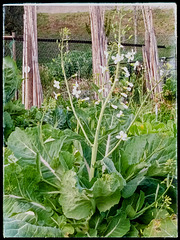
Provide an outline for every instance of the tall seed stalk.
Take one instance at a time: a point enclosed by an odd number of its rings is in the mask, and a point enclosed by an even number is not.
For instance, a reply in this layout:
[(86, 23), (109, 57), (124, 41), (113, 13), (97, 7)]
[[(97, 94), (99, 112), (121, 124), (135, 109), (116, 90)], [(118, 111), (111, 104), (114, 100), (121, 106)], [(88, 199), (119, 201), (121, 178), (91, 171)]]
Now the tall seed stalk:
[[(91, 148), (92, 149), (91, 162), (90, 169), (88, 170), (89, 176), (89, 182), (93, 179), (95, 171), (95, 165), (97, 157), (98, 147), (99, 134), (102, 120), (104, 112), (108, 102), (111, 97), (112, 93), (113, 92), (117, 82), (116, 79), (120, 78), (119, 77), (120, 68), (120, 64), (119, 60), (116, 66), (116, 71), (115, 75), (114, 82), (109, 92), (107, 97), (104, 102), (102, 100), (102, 105), (97, 125), (93, 145), (91, 142), (88, 137), (82, 124), (76, 113), (73, 103), (66, 75), (64, 66), (63, 55), (63, 38), (62, 36), (62, 41), (60, 49), (61, 57), (61, 65), (68, 94), (70, 102), (70, 104), (78, 125), (81, 129), (85, 137), (87, 142)], [(126, 132), (128, 132), (128, 131), (136, 119), (140, 112), (143, 106), (146, 102), (148, 98), (151, 94), (154, 89), (162, 80), (161, 78), (161, 80), (157, 82), (155, 86), (149, 91), (134, 117), (127, 129)], [(121, 14), (119, 24), (118, 45), (118, 55), (120, 56), (121, 36), (121, 24), (123, 15)], [(104, 159), (105, 158), (112, 154), (119, 145), (120, 144), (122, 140), (120, 139), (115, 146), (110, 152), (106, 151), (105, 155)]]
[[(120, 62), (117, 63), (117, 64), (115, 77), (114, 82), (105, 101), (102, 106), (97, 125), (94, 141), (92, 148), (91, 164), (90, 169), (89, 177), (89, 181), (91, 181), (94, 176), (95, 169), (95, 165), (97, 156), (98, 145), (99, 133), (102, 120), (102, 119), (107, 103), (109, 100), (115, 87), (116, 83), (116, 78), (117, 80), (119, 76)], [(119, 23), (119, 29), (118, 42), (118, 46), (120, 46), (121, 40), (121, 27), (122, 15), (121, 15)], [(120, 57), (120, 47), (118, 47), (118, 54)]]

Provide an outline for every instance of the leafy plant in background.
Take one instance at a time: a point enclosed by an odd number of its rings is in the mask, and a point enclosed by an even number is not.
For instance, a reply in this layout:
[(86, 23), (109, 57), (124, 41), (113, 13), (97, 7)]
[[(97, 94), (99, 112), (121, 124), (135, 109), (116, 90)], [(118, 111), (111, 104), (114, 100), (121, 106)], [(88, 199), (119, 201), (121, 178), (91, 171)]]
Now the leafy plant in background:
[[(78, 75), (78, 77), (88, 79), (91, 77), (92, 73), (92, 55), (91, 51), (85, 51), (87, 52), (81, 51), (77, 51), (73, 50), (75, 51), (69, 51), (65, 53), (65, 60), (64, 58), (65, 64), (65, 69), (67, 74), (67, 78), (69, 78), (73, 75), (77, 73)], [(60, 56), (52, 60), (52, 62), (46, 65), (48, 68), (49, 75), (55, 80), (63, 80), (63, 77), (61, 65), (61, 58)]]
[[(78, 82), (74, 84), (71, 95), (68, 83), (68, 79), (66, 75), (63, 54), (63, 40), (61, 44), (61, 66), (69, 98), (69, 110), (74, 114), (70, 121), (72, 129), (57, 129), (59, 118), (64, 122), (65, 118), (56, 117), (63, 111), (58, 107), (53, 111), (48, 111), (46, 117), (51, 124), (42, 125), (42, 121), (35, 127), (31, 127), (24, 130), (17, 128), (11, 134), (8, 139), (7, 146), (4, 150), (4, 236), (9, 237), (113, 237), (147, 237), (165, 236), (177, 237), (176, 200), (176, 185), (177, 181), (176, 164), (176, 138), (160, 131), (135, 135), (131, 134), (130, 129), (137, 121), (139, 114), (151, 93), (147, 93), (135, 114), (129, 109), (126, 100), (128, 93), (127, 88), (134, 86), (126, 80), (119, 82), (119, 71), (123, 69), (126, 78), (128, 71), (120, 66), (121, 47), (120, 43), (121, 37), (121, 28), (120, 28), (117, 46), (117, 55), (113, 56), (116, 63), (116, 71), (111, 81), (111, 89), (106, 99), (101, 95), (102, 89), (94, 86), (99, 97), (99, 101), (88, 103), (89, 99), (77, 101), (81, 93)], [(121, 98), (111, 96), (118, 82), (121, 89), (127, 90), (121, 91)], [(60, 84), (55, 80), (54, 84), (58, 89)], [(169, 229), (164, 229), (168, 223)], [(58, 93), (54, 96), (58, 99)]]
[(20, 72), (17, 67), (16, 62), (10, 57), (8, 56), (3, 58), (3, 104), (7, 103), (9, 101), (14, 97), (15, 93), (15, 92), (19, 87), (21, 83), (22, 79), (20, 75)]
[(7, 138), (13, 129), (14, 131), (14, 125), (12, 117), (11, 119), (11, 115), (12, 111), (13, 113), (15, 112), (19, 113), (23, 111), (22, 107), (14, 105), (11, 101), (12, 99), (15, 95), (15, 91), (18, 90), (19, 87), (21, 83), (22, 79), (20, 75), (20, 73), (17, 67), (16, 62), (10, 57), (8, 56), (3, 58), (3, 130), (4, 138), (7, 139)]

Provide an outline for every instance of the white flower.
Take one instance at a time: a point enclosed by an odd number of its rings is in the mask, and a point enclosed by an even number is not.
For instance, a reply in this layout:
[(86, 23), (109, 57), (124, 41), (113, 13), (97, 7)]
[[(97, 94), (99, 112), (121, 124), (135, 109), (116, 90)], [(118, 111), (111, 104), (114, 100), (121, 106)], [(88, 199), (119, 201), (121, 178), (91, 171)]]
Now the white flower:
[(113, 59), (115, 64), (116, 64), (122, 60), (124, 59), (124, 55), (123, 53), (120, 57), (119, 54), (116, 54), (116, 58), (115, 56), (112, 56), (112, 61)]
[(119, 118), (123, 115), (123, 112), (120, 110), (119, 114), (116, 115), (118, 119)]
[(106, 60), (108, 58), (108, 54), (110, 54), (106, 51), (104, 51), (104, 53), (106, 57)]
[(60, 89), (60, 85), (59, 87), (60, 82), (55, 80), (54, 81), (54, 85), (53, 86), (58, 89)]
[(139, 65), (140, 64), (137, 60), (134, 64), (134, 70), (136, 70), (136, 69)]
[(128, 109), (128, 106), (122, 102), (121, 101), (122, 106), (126, 109)]
[(104, 89), (98, 89), (98, 91), (100, 94), (103, 90)]
[(127, 98), (127, 94), (123, 93), (121, 93), (122, 96), (126, 98)]
[(81, 100), (83, 101), (87, 101), (91, 98), (87, 97), (83, 99)]
[(112, 104), (112, 106), (111, 104), (112, 108), (117, 109), (118, 107), (117, 106)]
[(67, 106), (66, 110), (67, 109), (68, 111), (72, 110)]
[(124, 48), (124, 46), (119, 43), (118, 44), (118, 48)]
[(131, 91), (131, 88), (129, 87), (122, 87), (128, 91)]
[(102, 73), (105, 73), (103, 72), (108, 71), (108, 68), (105, 66), (106, 67), (100, 66), (101, 70), (102, 68)]
[(53, 92), (55, 96), (56, 101), (59, 95), (60, 97), (60, 93), (56, 94), (57, 93)]
[(126, 141), (127, 139), (127, 134), (122, 131), (120, 131), (119, 135), (116, 136), (117, 139), (122, 139), (120, 140)]
[(134, 56), (136, 52), (133, 51), (133, 48), (132, 51), (127, 53), (125, 56), (128, 60), (129, 63), (131, 61), (134, 60)]
[(132, 88), (133, 87), (133, 83), (130, 83), (129, 81), (128, 85)]
[(79, 83), (78, 85), (77, 80), (75, 84), (74, 83), (75, 88), (78, 88), (79, 87)]
[(119, 80), (117, 78), (113, 81), (118, 82)]
[(125, 72), (125, 77), (129, 77), (130, 75), (129, 71), (128, 71), (127, 67), (122, 67), (122, 68)]
[(73, 88), (72, 94), (77, 98), (79, 98), (79, 96), (81, 92), (81, 90), (77, 90), (76, 88)]
[(101, 100), (99, 100), (95, 102), (95, 105), (99, 105), (100, 101)]

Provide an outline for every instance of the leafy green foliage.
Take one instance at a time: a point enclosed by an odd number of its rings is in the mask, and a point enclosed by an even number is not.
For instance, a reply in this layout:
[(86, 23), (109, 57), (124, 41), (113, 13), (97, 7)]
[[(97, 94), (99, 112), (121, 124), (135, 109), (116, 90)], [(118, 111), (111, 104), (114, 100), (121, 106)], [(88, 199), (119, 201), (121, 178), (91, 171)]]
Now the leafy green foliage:
[(45, 114), (45, 115), (43, 119), (43, 121), (50, 124), (56, 128), (62, 129), (67, 128), (70, 126), (70, 117), (72, 116), (71, 112), (60, 107), (57, 107), (53, 110), (48, 110)]
[(112, 173), (110, 174), (105, 174), (94, 183), (93, 190), (93, 194), (96, 201), (97, 207), (98, 208), (100, 212), (104, 212), (108, 210), (113, 206), (119, 202), (121, 196), (120, 192), (124, 186), (125, 185), (125, 181), (122, 176), (121, 176), (116, 173)]
[(11, 218), (5, 218), (4, 221), (4, 236), (9, 237), (40, 237), (44, 236), (49, 237), (62, 237), (63, 235), (61, 230), (57, 228), (51, 227), (39, 226), (35, 224), (32, 224), (28, 222)]
[[(142, 223), (148, 224), (146, 216), (149, 205), (149, 212), (154, 206), (150, 207), (154, 202), (157, 185), (159, 184), (158, 198), (166, 189), (166, 185), (157, 178), (160, 176), (167, 177), (167, 165), (169, 158), (176, 160), (175, 145), (175, 138), (166, 135), (154, 134), (146, 134), (129, 138), (127, 141), (121, 144), (120, 155), (114, 154), (108, 158), (98, 161), (96, 177), (90, 182), (88, 180), (88, 166), (90, 153), (84, 137), (76, 133), (69, 129), (59, 129), (47, 124), (42, 126), (27, 128), (25, 131), (18, 128), (11, 134), (8, 140), (8, 148), (5, 149), (5, 178), (4, 187), (5, 191), (4, 202), (4, 234), (7, 236), (14, 234), (18, 236), (49, 236), (100, 237), (118, 237), (139, 236), (139, 229)], [(151, 170), (156, 162), (163, 163), (166, 171), (159, 171), (154, 175), (154, 170)], [(172, 175), (176, 165), (172, 164), (171, 169)], [(154, 214), (150, 219), (151, 222), (158, 215)], [(144, 230), (144, 234), (149, 234), (148, 225), (146, 230)], [(26, 233), (22, 230), (28, 227)], [(169, 191), (170, 196), (174, 196)], [(46, 233), (48, 229), (51, 233)], [(104, 169), (102, 174), (102, 166)]]
[(16, 62), (10, 57), (8, 56), (3, 58), (3, 102), (4, 104), (9, 101), (14, 97), (15, 92), (18, 88), (19, 87), (22, 80), (20, 73), (17, 67)]
[(68, 218), (72, 218), (77, 220), (81, 219), (86, 218), (94, 212), (95, 204), (95, 203), (91, 195), (88, 194), (87, 190), (83, 189), (79, 189), (75, 187), (77, 183), (77, 180), (75, 179), (76, 173), (71, 170), (68, 170), (63, 177), (61, 184), (61, 188), (60, 191), (61, 195), (59, 199), (59, 202), (62, 207), (63, 212), (66, 217)]
[[(89, 79), (92, 75), (92, 55), (91, 51), (92, 50), (84, 52), (75, 50), (74, 51), (66, 52), (64, 61), (66, 74), (67, 74), (67, 78), (70, 78), (72, 75), (77, 74), (81, 79), (86, 78), (84, 79)], [(52, 80), (52, 78), (59, 81), (59, 80), (62, 81), (63, 77), (61, 66), (61, 59), (59, 55), (57, 58), (53, 59), (51, 63), (49, 63), (46, 65), (48, 68), (48, 75)]]
[(165, 217), (158, 219), (153, 219), (150, 224), (149, 224), (147, 228), (146, 227), (143, 233), (143, 237), (177, 237), (177, 230), (176, 225), (177, 227), (177, 221), (176, 216), (175, 216), (171, 215), (173, 216), (168, 216), (164, 218)]
[(12, 34), (12, 32), (16, 32), (17, 34), (22, 35), (23, 33), (23, 6), (4, 6), (5, 15), (3, 16), (5, 17), (4, 21), (5, 27), (5, 31), (10, 34)]

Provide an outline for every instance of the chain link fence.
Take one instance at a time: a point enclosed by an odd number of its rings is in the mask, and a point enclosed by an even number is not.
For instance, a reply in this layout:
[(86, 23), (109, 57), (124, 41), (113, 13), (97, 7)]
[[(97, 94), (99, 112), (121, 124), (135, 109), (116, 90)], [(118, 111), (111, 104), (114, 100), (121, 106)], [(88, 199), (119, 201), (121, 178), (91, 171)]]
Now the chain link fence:
[[(158, 53), (160, 58), (165, 57), (176, 57), (176, 47), (175, 24), (172, 20), (170, 22), (170, 17), (175, 18), (173, 14), (173, 9), (167, 10), (158, 8), (153, 10), (153, 19), (157, 42), (158, 45), (163, 45), (167, 48), (158, 48)], [(59, 54), (58, 43), (57, 45), (56, 39), (52, 40), (38, 40), (38, 54), (39, 64), (41, 65), (52, 62), (52, 59), (57, 58)], [(16, 55), (16, 59), (18, 68), (20, 69), (22, 68), (23, 40), (7, 40), (3, 40), (3, 48), (4, 56), (12, 56), (12, 46), (14, 41), (15, 41)], [(68, 44), (68, 49), (71, 51), (91, 51), (91, 43), (83, 43), (82, 41), (76, 42), (71, 42), (71, 40), (76, 39), (83, 40), (79, 38), (78, 31), (82, 33), (82, 23), (77, 26), (77, 35), (75, 34), (73, 35)], [(129, 33), (122, 38), (122, 42), (131, 44), (135, 44), (134, 25), (134, 13), (132, 7), (132, 11), (125, 16), (123, 21), (123, 25), (128, 22), (128, 20), (131, 16), (131, 29)], [(138, 8), (137, 13), (137, 33), (136, 40), (138, 44), (144, 44), (144, 28), (143, 17), (140, 8)], [(42, 27), (42, 24), (49, 29), (52, 26), (45, 26), (49, 23), (47, 21), (48, 17), (46, 16), (45, 20), (44, 20), (40, 23), (38, 23), (39, 28)], [(66, 27), (66, 23), (68, 23), (70, 14), (65, 18), (64, 14), (63, 22), (63, 26)], [(136, 49), (138, 56), (142, 56), (142, 47), (137, 47)], [(136, 47), (132, 46), (125, 46), (125, 49), (128, 51)], [(83, 39), (86, 35), (86, 41), (92, 38), (86, 34), (83, 34)], [(88, 19), (88, 11), (85, 18)], [(51, 38), (51, 34), (48, 34), (48, 38)], [(130, 39), (128, 34), (133, 35)], [(112, 33), (109, 39), (110, 41), (112, 38)], [(41, 15), (41, 13), (37, 13)]]

